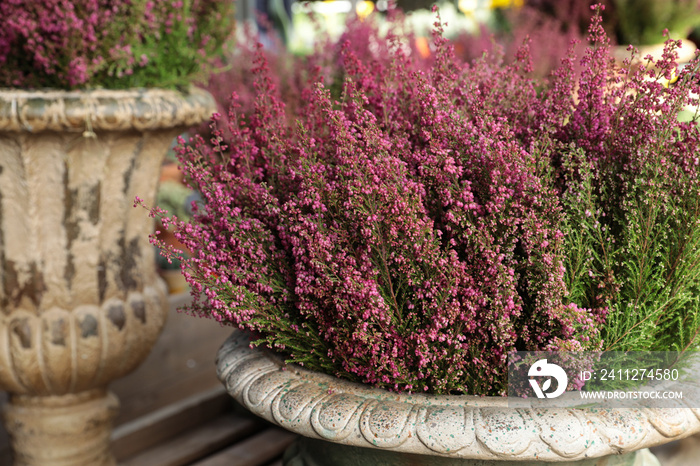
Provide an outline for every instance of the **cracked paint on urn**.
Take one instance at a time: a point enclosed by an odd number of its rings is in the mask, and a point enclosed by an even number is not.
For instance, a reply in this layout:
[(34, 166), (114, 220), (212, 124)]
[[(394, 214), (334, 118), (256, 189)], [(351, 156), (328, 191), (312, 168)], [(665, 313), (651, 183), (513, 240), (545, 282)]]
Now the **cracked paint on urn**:
[[(0, 388), (16, 394), (43, 395), (58, 391), (77, 391), (100, 387), (134, 369), (148, 353), (165, 321), (166, 289), (156, 273), (155, 262), (148, 239), (154, 223), (142, 209), (133, 209), (133, 198), (138, 195), (153, 205), (161, 163), (173, 138), (187, 126), (206, 121), (215, 107), (212, 97), (198, 89), (186, 94), (173, 91), (40, 91), (0, 90), (0, 316), (4, 316), (0, 330), (8, 344), (0, 345)], [(88, 121), (96, 137), (82, 137)], [(17, 371), (34, 371), (36, 375), (16, 375)]]
[(107, 313), (108, 318), (111, 322), (119, 331), (123, 330), (126, 323), (126, 315), (124, 311), (124, 306), (120, 303), (116, 303), (109, 306)]
[(143, 324), (145, 324), (147, 319), (146, 306), (145, 302), (142, 300), (135, 300), (130, 302), (131, 308), (132, 308), (134, 317), (138, 320)]
[(82, 339), (86, 339), (90, 337), (98, 337), (98, 321), (94, 316), (90, 315), (86, 315), (80, 322), (80, 335)]
[(46, 320), (45, 322), (44, 320), (45, 332), (50, 333), (50, 340), (53, 345), (61, 346), (66, 347), (66, 340), (68, 336), (68, 328), (66, 320), (62, 318), (57, 319), (49, 324)]

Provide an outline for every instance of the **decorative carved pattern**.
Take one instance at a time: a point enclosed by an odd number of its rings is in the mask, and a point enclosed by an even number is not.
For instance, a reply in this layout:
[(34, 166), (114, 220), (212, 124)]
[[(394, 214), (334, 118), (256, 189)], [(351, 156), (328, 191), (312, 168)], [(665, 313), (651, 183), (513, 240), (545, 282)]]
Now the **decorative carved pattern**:
[[(422, 420), (417, 426), (417, 434), (423, 444), (435, 452), (442, 454), (454, 454), (463, 449), (472, 445), (475, 440), (474, 410), (456, 406), (430, 406), (421, 408), (418, 418)], [(438, 423), (442, 426), (438, 431)]]
[(135, 130), (139, 131), (192, 126), (208, 120), (216, 107), (210, 94), (200, 89), (193, 88), (186, 94), (171, 90), (153, 89), (71, 91), (49, 90), (28, 91), (11, 89), (0, 89), (0, 131), (23, 131), (35, 133), (45, 131), (68, 132), (83, 132), (88, 129), (110, 131)]
[(287, 365), (274, 354), (264, 349), (251, 349), (249, 340), (243, 332), (236, 330), (220, 349), (217, 360), (218, 376), (232, 396), (257, 415), (306, 437), (327, 440), (357, 447), (378, 447), (406, 453), (487, 460), (538, 461), (574, 461), (629, 452), (688, 436), (700, 430), (700, 422), (691, 409), (521, 409), (507, 408), (508, 399), (496, 397), (410, 395), (393, 393), (337, 379), (292, 365)]
[[(592, 438), (590, 430), (585, 428), (586, 422), (586, 418), (582, 412), (576, 410), (560, 409), (538, 409), (532, 411), (540, 433), (540, 439), (548, 445), (554, 451), (563, 458), (570, 458), (577, 457), (587, 449), (591, 442)], [(560, 427), (552, 427), (556, 425)]]
[[(516, 457), (527, 451), (532, 442), (536, 440), (538, 432), (534, 418), (530, 413), (520, 409), (494, 408), (483, 408), (474, 410), (476, 438), (494, 455)], [(436, 430), (441, 428), (439, 423)]]
[(73, 311), (54, 307), (38, 315), (25, 309), (16, 309), (8, 315), (0, 314), (0, 357), (3, 361), (0, 371), (0, 387), (11, 392), (44, 396), (76, 393), (89, 389), (104, 386), (134, 369), (148, 354), (158, 335), (166, 317), (166, 307), (164, 302), (166, 290), (159, 281), (138, 291), (129, 291), (124, 299), (111, 298), (100, 305), (79, 305)]

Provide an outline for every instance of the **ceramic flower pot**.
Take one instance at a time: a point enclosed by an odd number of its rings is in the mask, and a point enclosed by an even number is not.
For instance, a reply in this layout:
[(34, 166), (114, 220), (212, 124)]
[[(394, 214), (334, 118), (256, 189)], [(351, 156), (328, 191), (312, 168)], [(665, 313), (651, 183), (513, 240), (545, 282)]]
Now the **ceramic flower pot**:
[(154, 251), (147, 238), (154, 225), (143, 209), (132, 208), (136, 195), (153, 205), (161, 163), (174, 137), (188, 127), (206, 120), (216, 108), (210, 94), (196, 89), (186, 94), (173, 91), (143, 90), (43, 91), (0, 90), (0, 312), (0, 388), (12, 394), (4, 415), (18, 464), (67, 465), (97, 465), (114, 463), (109, 451), (110, 426), (119, 403), (107, 390), (107, 384), (133, 370), (148, 354), (166, 318), (166, 289), (155, 269)]
[(286, 466), (404, 465), (477, 466), (532, 465), (553, 462), (580, 466), (605, 465), (653, 466), (659, 463), (647, 448), (691, 435), (700, 430), (700, 410), (686, 408), (670, 409), (509, 409), (507, 397), (435, 396), (416, 394), (397, 394), (341, 380), (286, 364), (273, 353), (259, 348), (251, 349), (246, 334), (237, 330), (220, 349), (217, 361), (218, 374), (231, 396), (253, 413), (302, 436), (286, 453)]

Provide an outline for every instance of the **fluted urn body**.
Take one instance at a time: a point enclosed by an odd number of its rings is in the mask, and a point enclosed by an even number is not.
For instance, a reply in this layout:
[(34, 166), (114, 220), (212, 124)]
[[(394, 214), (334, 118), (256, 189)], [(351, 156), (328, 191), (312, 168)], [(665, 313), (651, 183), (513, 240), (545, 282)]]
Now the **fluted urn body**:
[(188, 93), (161, 90), (95, 91), (36, 91), (0, 90), (0, 388), (11, 393), (11, 401), (4, 414), (18, 464), (110, 464), (109, 444), (110, 424), (118, 406), (115, 398), (107, 392), (107, 384), (133, 370), (147, 356), (164, 323), (166, 312), (166, 288), (156, 273), (154, 251), (147, 238), (154, 225), (144, 210), (132, 208), (137, 195), (153, 206), (161, 162), (175, 136), (189, 126), (205, 121), (215, 109), (212, 97), (204, 91), (193, 90)]

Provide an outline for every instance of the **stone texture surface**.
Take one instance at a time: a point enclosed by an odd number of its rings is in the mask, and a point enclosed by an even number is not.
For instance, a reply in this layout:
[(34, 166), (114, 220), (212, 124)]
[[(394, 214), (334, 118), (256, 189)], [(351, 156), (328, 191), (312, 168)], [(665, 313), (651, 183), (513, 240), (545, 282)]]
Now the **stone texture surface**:
[(47, 90), (28, 91), (0, 88), (0, 132), (18, 131), (37, 133), (47, 131), (83, 133), (87, 130), (122, 131), (143, 131), (192, 126), (208, 120), (212, 112), (217, 111), (211, 94), (199, 89), (191, 89), (184, 95), (180, 92), (158, 89), (109, 90), (75, 91)]
[(5, 421), (15, 440), (13, 444), (16, 465), (27, 465), (36, 464), (62, 466), (87, 465), (104, 466), (116, 464), (109, 449), (112, 421), (118, 409), (118, 400), (112, 395), (99, 389), (75, 394), (52, 397), (39, 397), (13, 396), (5, 412)]
[[(511, 460), (499, 458), (489, 459), (468, 459), (456, 457), (430, 456), (383, 449), (357, 447), (301, 437), (286, 451), (283, 462), (284, 466), (365, 466), (370, 465), (393, 466), (527, 466), (543, 466), (553, 464), (535, 460)], [(660, 466), (659, 461), (647, 449), (629, 453), (604, 457), (560, 462), (554, 463), (563, 466)]]
[(398, 394), (344, 381), (292, 365), (286, 365), (275, 355), (267, 350), (249, 347), (249, 340), (243, 332), (235, 331), (218, 353), (217, 368), (219, 377), (234, 398), (252, 412), (276, 424), (309, 438), (341, 443), (347, 446), (388, 449), (397, 452), (476, 460), (572, 462), (623, 454), (680, 439), (700, 431), (700, 412), (682, 406), (677, 409), (555, 409), (509, 408), (507, 398), (464, 396), (434, 396), (419, 394)]
[[(184, 95), (178, 92), (159, 90), (61, 92), (0, 90), (0, 388), (13, 394), (5, 417), (18, 416), (19, 402), (39, 406), (51, 397), (101, 393), (100, 407), (111, 420), (113, 404), (105, 389), (108, 383), (130, 372), (147, 356), (162, 327), (167, 313), (166, 288), (155, 272), (154, 250), (147, 240), (154, 224), (143, 209), (132, 208), (136, 195), (154, 205), (161, 162), (174, 137), (189, 125), (203, 121), (216, 109), (212, 97), (199, 89)], [(20, 429), (10, 422), (7, 426), (17, 450), (35, 430)], [(19, 464), (54, 464), (24, 456)], [(66, 426), (74, 422), (67, 411)], [(65, 464), (98, 464), (93, 462), (74, 462)]]

